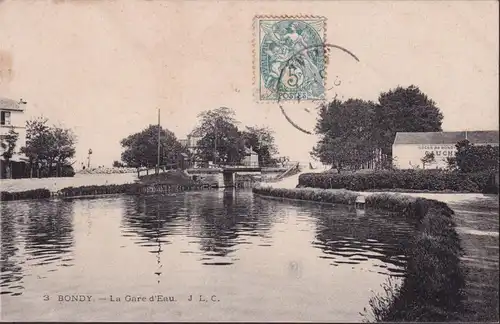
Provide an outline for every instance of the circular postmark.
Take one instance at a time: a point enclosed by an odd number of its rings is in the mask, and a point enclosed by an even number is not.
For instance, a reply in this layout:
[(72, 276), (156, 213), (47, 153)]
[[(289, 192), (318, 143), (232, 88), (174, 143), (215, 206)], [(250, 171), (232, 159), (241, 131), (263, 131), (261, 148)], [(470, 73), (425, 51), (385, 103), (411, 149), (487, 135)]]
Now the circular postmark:
[[(302, 127), (289, 116), (285, 103), (294, 101), (294, 108), (304, 110), (309, 113), (316, 110), (324, 104), (330, 99), (336, 99), (337, 95), (334, 89), (341, 85), (341, 81), (336, 77), (332, 86), (327, 85), (327, 69), (329, 61), (329, 54), (334, 50), (341, 51), (359, 63), (358, 57), (350, 51), (338, 45), (325, 43), (298, 48), (291, 56), (280, 65), (279, 75), (275, 87), (278, 105), (283, 115), (290, 124), (301, 132), (312, 135), (313, 132)], [(297, 107), (296, 103), (309, 102), (308, 107)], [(333, 90), (335, 96), (330, 96)]]

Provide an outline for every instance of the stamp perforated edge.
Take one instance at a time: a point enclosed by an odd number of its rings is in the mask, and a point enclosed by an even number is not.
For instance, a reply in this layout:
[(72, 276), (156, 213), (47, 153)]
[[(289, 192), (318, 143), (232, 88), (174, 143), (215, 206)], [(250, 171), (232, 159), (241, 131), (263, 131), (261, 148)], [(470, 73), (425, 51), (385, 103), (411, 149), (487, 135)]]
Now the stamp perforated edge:
[[(252, 58), (253, 56), (252, 65), (252, 83), (254, 100), (260, 104), (276, 104), (279, 100), (260, 100), (260, 93), (257, 81), (260, 77), (260, 64), (259, 59), (260, 52), (257, 48), (259, 44), (259, 40), (258, 21), (262, 19), (294, 19), (298, 20), (313, 19), (323, 20), (323, 44), (327, 44), (327, 17), (318, 15), (304, 14), (286, 15), (288, 14), (276, 15), (268, 14), (270, 15), (255, 15), (252, 22)], [(327, 68), (328, 70), (329, 61), (327, 55), (327, 51), (325, 51), (324, 83), (327, 84), (328, 77)], [(297, 101), (293, 100), (289, 103), (297, 103)]]

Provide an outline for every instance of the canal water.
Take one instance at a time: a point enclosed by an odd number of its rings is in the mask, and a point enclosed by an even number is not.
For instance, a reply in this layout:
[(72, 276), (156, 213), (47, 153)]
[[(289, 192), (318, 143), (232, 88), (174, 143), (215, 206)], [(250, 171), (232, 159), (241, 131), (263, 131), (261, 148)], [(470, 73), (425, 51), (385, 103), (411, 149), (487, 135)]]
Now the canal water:
[(413, 226), (399, 216), (370, 211), (365, 212), (342, 206), (279, 200), (255, 196), (249, 191), (222, 190), (155, 196), (118, 196), (113, 198), (6, 202), (1, 203), (1, 320), (131, 321), (361, 321), (371, 317), (360, 314), (369, 309), (369, 301), (390, 276), (399, 280), (404, 274), (405, 257), (403, 251), (413, 232)]

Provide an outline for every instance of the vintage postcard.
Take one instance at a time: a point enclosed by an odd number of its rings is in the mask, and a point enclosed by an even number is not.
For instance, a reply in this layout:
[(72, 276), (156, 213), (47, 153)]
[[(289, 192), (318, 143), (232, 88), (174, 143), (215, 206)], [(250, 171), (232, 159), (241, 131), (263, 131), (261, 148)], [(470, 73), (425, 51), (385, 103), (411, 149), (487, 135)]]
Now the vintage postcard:
[(494, 1), (394, 1), (138, 0), (134, 1), (44, 0), (0, 0), (0, 320), (7, 322), (51, 321), (58, 322), (110, 321), (133, 322), (499, 322), (499, 90), (499, 3)]

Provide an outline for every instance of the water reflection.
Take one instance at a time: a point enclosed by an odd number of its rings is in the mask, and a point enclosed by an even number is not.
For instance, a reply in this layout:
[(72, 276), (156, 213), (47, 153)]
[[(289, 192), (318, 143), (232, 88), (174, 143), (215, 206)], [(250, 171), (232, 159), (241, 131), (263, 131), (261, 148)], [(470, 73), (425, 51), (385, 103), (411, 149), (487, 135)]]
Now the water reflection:
[(239, 259), (233, 255), (236, 250), (236, 246), (243, 244), (251, 244), (249, 237), (271, 238), (267, 233), (272, 224), (269, 214), (260, 202), (255, 204), (252, 192), (241, 192), (231, 189), (227, 190), (204, 192), (189, 192), (171, 195), (163, 195), (140, 197), (134, 197), (125, 201), (126, 208), (122, 224), (122, 231), (124, 236), (133, 236), (138, 245), (150, 247), (150, 253), (157, 253), (160, 261), (162, 249), (170, 243), (169, 236), (185, 236), (191, 239), (188, 243), (200, 245), (198, 250), (188, 249), (180, 252), (201, 254), (199, 260), (205, 265), (229, 265)]
[(396, 214), (390, 215), (372, 210), (361, 212), (351, 207), (343, 206), (332, 207), (327, 205), (320, 205), (300, 202), (302, 212), (313, 215), (316, 221), (316, 239), (312, 244), (317, 248), (321, 249), (323, 253), (319, 258), (331, 260), (333, 266), (345, 265), (357, 265), (367, 262), (373, 263), (369, 266), (381, 269), (379, 270), (368, 270), (395, 277), (404, 276), (404, 267), (407, 261), (404, 251), (409, 243), (410, 235), (413, 231), (413, 225), (408, 220)]
[[(97, 296), (115, 292), (141, 292), (145, 294), (171, 291), (179, 294), (201, 292), (214, 293), (225, 298), (223, 302), (200, 313), (188, 304), (171, 313), (174, 319), (185, 320), (213, 319), (284, 320), (292, 318), (305, 320), (306, 316), (318, 320), (360, 320), (359, 314), (372, 294), (365, 293), (367, 287), (376, 289), (388, 274), (400, 273), (404, 264), (403, 249), (413, 228), (405, 220), (367, 211), (363, 214), (338, 206), (282, 201), (254, 196), (250, 191), (228, 190), (177, 193), (169, 195), (125, 196), (92, 200), (2, 202), (1, 274), (2, 306), (12, 319), (34, 318), (76, 320), (84, 316), (98, 320), (107, 320), (119, 313), (122, 319), (129, 321), (144, 317), (144, 309), (122, 304), (111, 307), (100, 304), (86, 308), (69, 303), (57, 306), (52, 315), (46, 315), (47, 306), (39, 298), (49, 291), (73, 295), (77, 291), (86, 291)], [(164, 306), (147, 305), (157, 308), (155, 320), (164, 314)], [(30, 312), (24, 313), (22, 308), (31, 307)], [(23, 298), (14, 297), (24, 292)]]
[(18, 295), (22, 293), (23, 288), (22, 283), (23, 277), (22, 268), (20, 262), (16, 257), (16, 255), (19, 250), (20, 242), (18, 238), (19, 233), (19, 229), (17, 225), (18, 218), (22, 218), (18, 221), (23, 222), (22, 216), (19, 215), (19, 210), (16, 211), (14, 204), (1, 205), (1, 242), (2, 246), (1, 253), (1, 271), (0, 278), (1, 294), (9, 294)]
[[(21, 295), (24, 288), (22, 282), (25, 275), (32, 275), (23, 273), (23, 266), (26, 262), (30, 267), (37, 266), (48, 266), (47, 272), (56, 272), (59, 266), (69, 267), (73, 265), (72, 249), (74, 244), (73, 231), (73, 212), (72, 202), (56, 201), (47, 201), (13, 202), (2, 205), (2, 216), (1, 220), (2, 238), (2, 256), (1, 279), (2, 294)], [(46, 278), (47, 274), (37, 276), (38, 280)]]

